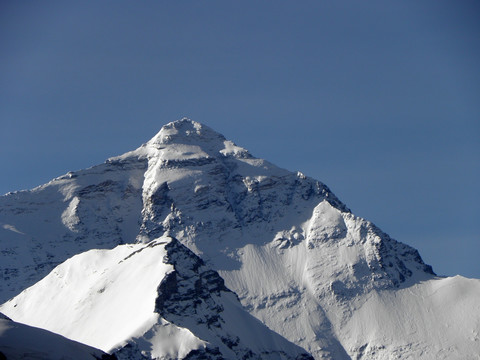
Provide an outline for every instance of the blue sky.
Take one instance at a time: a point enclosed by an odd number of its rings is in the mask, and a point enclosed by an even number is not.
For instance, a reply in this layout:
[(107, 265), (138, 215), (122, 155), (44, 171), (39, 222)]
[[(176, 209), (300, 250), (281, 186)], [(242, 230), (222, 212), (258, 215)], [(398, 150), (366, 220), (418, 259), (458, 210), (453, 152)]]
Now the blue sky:
[(415, 247), (438, 274), (480, 277), (480, 237), (478, 233), (480, 213), (480, 40), (479, 3), (475, 1), (374, 1), (140, 1), (3, 1), (0, 5), (0, 193), (34, 187), (66, 172), (88, 167), (135, 148), (150, 139), (164, 124), (185, 116), (214, 128), (255, 155), (291, 170), (299, 170), (326, 183), (357, 215), (369, 219), (393, 237)]

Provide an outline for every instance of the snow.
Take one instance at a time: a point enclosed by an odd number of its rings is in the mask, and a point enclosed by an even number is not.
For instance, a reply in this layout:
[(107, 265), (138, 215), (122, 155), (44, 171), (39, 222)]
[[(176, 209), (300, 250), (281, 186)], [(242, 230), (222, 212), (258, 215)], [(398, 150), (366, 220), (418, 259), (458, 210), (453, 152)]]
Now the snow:
[(73, 197), (68, 206), (62, 214), (61, 216), (62, 222), (68, 229), (74, 232), (77, 232), (76, 227), (76, 226), (80, 221), (79, 216), (78, 218), (77, 210), (79, 202), (79, 198), (77, 197)]
[[(355, 312), (351, 318), (338, 329), (350, 349), (363, 348), (363, 355), (370, 359), (375, 353), (375, 358), (382, 359), (400, 358), (405, 359), (450, 359), (459, 358), (480, 359), (480, 319), (478, 315), (480, 310), (480, 280), (457, 277), (439, 278), (417, 283), (409, 287), (394, 291), (389, 290), (373, 292), (365, 299), (365, 303)], [(459, 354), (468, 354), (466, 357)]]
[(155, 324), (149, 332), (143, 335), (147, 342), (151, 344), (150, 355), (152, 359), (165, 357), (172, 358), (184, 358), (190, 351), (207, 347), (207, 343), (194, 335), (190, 330), (176, 326), (162, 319), (160, 324)]
[(18, 234), (25, 235), (24, 233), (18, 230), (15, 226), (8, 224), (4, 224), (2, 225), (3, 229), (8, 230), (9, 230)]
[[(275, 358), (275, 352), (279, 352), (292, 359), (304, 351), (271, 331), (244, 310), (235, 295), (228, 291), (212, 294), (212, 299), (204, 299), (204, 305), (198, 307), (195, 314), (184, 314), (180, 317), (166, 313), (171, 321), (159, 316), (158, 308), (159, 285), (174, 268), (171, 264), (165, 262), (169, 255), (165, 247), (174, 239), (160, 238), (145, 244), (133, 244), (121, 245), (111, 250), (91, 250), (73, 257), (57, 267), (44, 279), (1, 306), (0, 310), (15, 320), (37, 326), (111, 353), (118, 351), (121, 358), (123, 346), (133, 343), (138, 351), (153, 358), (184, 358), (190, 351), (215, 345), (227, 359), (236, 357), (239, 348), (244, 353), (252, 351), (258, 354), (264, 354), (264, 358)], [(186, 252), (180, 259), (186, 259), (176, 263), (176, 271), (183, 271), (182, 261), (201, 261), (192, 253), (193, 260), (189, 260)], [(206, 326), (204, 322), (194, 319), (214, 319), (218, 316), (221, 321), (215, 326)], [(193, 278), (191, 285), (198, 291), (198, 281)], [(163, 298), (169, 299), (170, 294), (163, 293)], [(209, 309), (211, 300), (217, 304)], [(230, 347), (229, 343), (235, 343), (235, 350)], [(180, 287), (185, 287), (176, 276)], [(197, 303), (192, 299), (192, 305)]]
[[(157, 322), (158, 315), (154, 313), (154, 304), (157, 294), (156, 290), (159, 282), (172, 267), (160, 261), (166, 254), (162, 246), (154, 246), (150, 252), (142, 251), (147, 246), (142, 244), (117, 246), (114, 250), (91, 250), (81, 255), (76, 255), (57, 268), (48, 276), (36, 284), (34, 289), (27, 289), (14, 299), (1, 306), (2, 311), (18, 321), (44, 328), (72, 339), (109, 352), (119, 346), (123, 346), (125, 339), (141, 335)], [(42, 293), (40, 297), (30, 296), (34, 291)]]
[(3, 256), (0, 262), (0, 301), (5, 301), (27, 287), (32, 285), (50, 272), (55, 266), (76, 254), (94, 248), (112, 248), (119, 244), (132, 241), (138, 233), (142, 207), (141, 190), (146, 163), (137, 162), (120, 166), (113, 164), (104, 164), (88, 169), (65, 175), (32, 190), (13, 193), (0, 197), (0, 224), (6, 225), (0, 227), (0, 252)]

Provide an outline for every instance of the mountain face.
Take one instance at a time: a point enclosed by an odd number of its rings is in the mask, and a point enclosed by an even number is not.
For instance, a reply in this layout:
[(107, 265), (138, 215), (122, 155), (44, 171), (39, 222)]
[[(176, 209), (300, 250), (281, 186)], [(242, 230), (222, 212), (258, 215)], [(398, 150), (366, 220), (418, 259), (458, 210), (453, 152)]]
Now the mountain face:
[[(253, 156), (204, 125), (184, 119), (164, 126), (156, 136), (139, 148), (89, 169), (69, 173), (33, 190), (10, 193), (0, 198), (0, 297), (5, 303), (0, 310), (12, 319), (47, 329), (126, 358), (266, 358), (291, 358), (312, 356), (317, 359), (432, 359), (473, 358), (480, 353), (480, 280), (436, 277), (431, 267), (425, 264), (416, 250), (392, 239), (371, 223), (354, 215), (325, 185), (300, 173), (292, 173)], [(65, 273), (89, 274), (67, 282), (59, 275)], [(98, 337), (92, 329), (99, 328)], [(70, 323), (66, 318), (79, 319)]]
[(110, 250), (91, 250), (73, 257), (57, 267), (43, 279), (3, 305), (2, 309), (18, 320), (62, 334), (73, 340), (91, 345), (116, 355), (118, 359), (137, 359), (154, 358), (169, 359), (184, 358), (193, 359), (205, 357), (216, 359), (236, 358), (247, 359), (307, 359), (311, 358), (305, 351), (272, 331), (242, 308), (235, 294), (226, 288), (223, 279), (214, 271), (208, 268), (201, 259), (175, 239), (164, 237), (145, 243), (120, 245)]

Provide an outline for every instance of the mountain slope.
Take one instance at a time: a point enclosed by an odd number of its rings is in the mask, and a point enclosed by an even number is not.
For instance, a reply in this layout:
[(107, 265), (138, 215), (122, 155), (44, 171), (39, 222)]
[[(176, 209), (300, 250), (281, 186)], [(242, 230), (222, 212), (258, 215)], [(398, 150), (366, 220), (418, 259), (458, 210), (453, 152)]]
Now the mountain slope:
[(0, 307), (2, 311), (16, 319), (63, 335), (69, 338), (116, 354), (121, 359), (133, 359), (156, 358), (166, 359), (207, 357), (219, 359), (231, 358), (254, 359), (309, 359), (308, 353), (271, 331), (259, 321), (243, 310), (234, 293), (227, 289), (218, 273), (211, 270), (196, 255), (172, 238), (160, 238), (144, 244), (120, 245), (111, 250), (93, 250), (77, 255), (58, 266), (46, 277)]
[[(4, 301), (39, 280), (61, 262), (78, 253), (93, 248), (111, 248), (127, 242), (147, 243), (161, 236), (172, 236), (195, 253), (222, 276), (227, 287), (236, 293), (245, 308), (273, 330), (318, 358), (346, 359), (367, 356), (372, 360), (398, 356), (420, 358), (448, 358), (449, 349), (458, 349), (459, 357), (469, 358), (480, 352), (479, 343), (474, 334), (478, 333), (480, 312), (472, 300), (479, 293), (480, 281), (460, 278), (439, 279), (413, 248), (392, 239), (371, 223), (352, 214), (325, 185), (300, 173), (292, 173), (253, 156), (204, 125), (184, 119), (164, 126), (156, 136), (136, 150), (108, 160), (105, 164), (68, 174), (31, 191), (12, 193), (0, 198), (1, 273), (0, 293)], [(449, 325), (465, 342), (454, 336), (435, 337), (431, 328), (445, 328), (444, 318), (452, 319)], [(440, 300), (432, 289), (442, 288), (449, 280), (445, 306), (434, 307)], [(454, 305), (455, 293), (461, 290), (467, 298), (458, 309)], [(404, 318), (410, 325), (404, 327), (399, 309), (405, 309)], [(415, 311), (410, 317), (407, 310)]]
[(0, 252), (2, 259), (0, 263), (0, 301), (4, 301), (32, 285), (46, 275), (57, 265), (74, 255), (93, 248), (111, 248), (134, 239), (138, 232), (142, 208), (141, 190), (146, 161), (136, 161), (129, 164), (125, 164), (121, 167), (110, 166), (106, 164), (62, 176), (32, 190), (9, 193), (0, 198)]

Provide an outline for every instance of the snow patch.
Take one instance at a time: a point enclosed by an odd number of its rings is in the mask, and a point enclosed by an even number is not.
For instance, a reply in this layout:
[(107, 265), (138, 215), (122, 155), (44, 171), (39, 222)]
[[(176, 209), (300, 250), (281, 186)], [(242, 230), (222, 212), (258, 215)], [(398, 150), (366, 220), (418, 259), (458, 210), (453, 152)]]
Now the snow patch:
[(2, 227), (3, 229), (7, 230), (23, 235), (25, 235), (26, 234), (20, 231), (13, 225), (7, 224), (3, 224)]
[(68, 206), (62, 214), (61, 216), (62, 222), (65, 226), (66, 227), (73, 232), (77, 232), (76, 226), (79, 224), (80, 220), (77, 214), (77, 210), (80, 200), (78, 197), (74, 197), (70, 202)]
[(162, 319), (161, 323), (155, 325), (149, 333), (144, 336), (151, 345), (151, 349), (144, 349), (146, 350), (150, 350), (150, 355), (152, 359), (159, 359), (167, 357), (181, 359), (185, 357), (190, 351), (205, 348), (207, 343), (197, 337), (189, 330), (185, 328), (181, 328)]
[(250, 155), (248, 151), (248, 150), (238, 146), (231, 141), (227, 140), (225, 140), (223, 144), (224, 144), (224, 149), (220, 150), (220, 153), (225, 156), (232, 156), (242, 158), (249, 157)]

